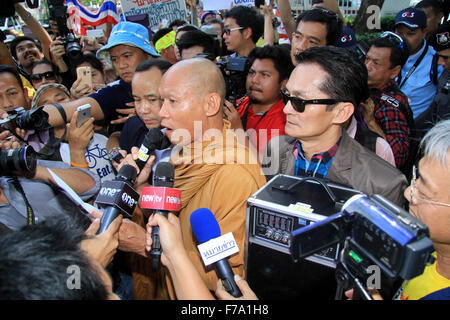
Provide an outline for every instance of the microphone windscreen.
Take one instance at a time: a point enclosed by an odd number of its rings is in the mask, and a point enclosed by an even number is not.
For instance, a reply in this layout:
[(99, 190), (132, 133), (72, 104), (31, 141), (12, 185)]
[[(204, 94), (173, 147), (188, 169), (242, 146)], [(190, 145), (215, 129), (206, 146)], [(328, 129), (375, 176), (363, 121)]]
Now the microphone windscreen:
[(143, 144), (149, 149), (152, 150), (159, 149), (163, 138), (164, 136), (160, 129), (158, 128), (151, 128), (147, 133), (144, 138)]
[(156, 167), (155, 170), (153, 177), (153, 186), (165, 187), (172, 188), (174, 183), (174, 167), (171, 163), (167, 162), (159, 162)]
[(219, 237), (221, 233), (220, 227), (214, 215), (209, 209), (205, 208), (200, 208), (191, 213), (190, 219), (191, 227), (195, 236), (199, 243), (203, 243), (212, 239)]
[(134, 182), (137, 176), (137, 171), (135, 167), (127, 164), (126, 164), (122, 166), (119, 171), (116, 178), (118, 180), (128, 181), (132, 184), (134, 184)]

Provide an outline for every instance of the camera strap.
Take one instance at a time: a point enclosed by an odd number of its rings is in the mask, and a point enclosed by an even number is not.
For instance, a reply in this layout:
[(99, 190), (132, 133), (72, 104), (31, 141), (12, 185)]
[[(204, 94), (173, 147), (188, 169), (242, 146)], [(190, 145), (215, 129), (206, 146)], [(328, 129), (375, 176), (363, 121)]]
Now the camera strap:
[[(247, 124), (248, 112), (251, 105), (249, 103), (245, 110), (243, 115), (241, 119), (242, 121), (243, 127), (246, 132), (247, 128)], [(255, 125), (253, 129), (256, 129), (257, 126), (266, 115), (270, 109), (266, 111), (261, 115), (261, 116)], [(256, 114), (254, 115), (258, 115), (260, 114)]]
[(27, 225), (34, 225), (35, 223), (35, 217), (34, 212), (27, 198), (18, 178), (16, 176), (12, 176), (14, 177), (11, 177), (12, 183), (13, 185), (16, 189), (22, 196), (24, 200), (26, 206), (27, 214)]
[(408, 79), (416, 69), (425, 56), (428, 50), (428, 45), (426, 45), (425, 49), (416, 61), (403, 80), (403, 82), (401, 78), (401, 71), (398, 77), (397, 82), (399, 85), (400, 90), (402, 87)]
[[(38, 152), (37, 151), (38, 156), (42, 159), (49, 160), (53, 158), (54, 158), (55, 153), (59, 150), (60, 144), (65, 138), (67, 129), (65, 127), (62, 137), (57, 139), (55, 136), (54, 131), (54, 127), (49, 127), (48, 132), (49, 130), (49, 139), (44, 147)], [(66, 122), (67, 124), (67, 118), (65, 110), (63, 108), (60, 104), (55, 103), (51, 104), (56, 107), (60, 114), (65, 124)]]

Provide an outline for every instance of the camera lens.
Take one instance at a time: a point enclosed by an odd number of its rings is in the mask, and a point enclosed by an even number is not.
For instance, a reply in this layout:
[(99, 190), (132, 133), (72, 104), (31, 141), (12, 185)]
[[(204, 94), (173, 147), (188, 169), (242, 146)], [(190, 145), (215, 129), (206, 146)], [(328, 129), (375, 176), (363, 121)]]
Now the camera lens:
[(37, 158), (34, 150), (31, 146), (27, 146), (23, 148), (14, 149), (0, 150), (0, 175), (9, 175), (13, 172), (29, 173), (34, 171), (36, 167), (37, 162)]

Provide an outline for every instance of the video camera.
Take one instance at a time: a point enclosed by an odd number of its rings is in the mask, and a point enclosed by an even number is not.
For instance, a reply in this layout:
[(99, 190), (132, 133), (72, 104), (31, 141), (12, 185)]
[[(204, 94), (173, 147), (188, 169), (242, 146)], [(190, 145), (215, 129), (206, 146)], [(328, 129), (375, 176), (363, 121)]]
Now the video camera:
[(26, 173), (30, 173), (34, 171), (36, 167), (37, 163), (37, 156), (34, 150), (31, 146), (26, 146), (26, 147), (15, 149), (0, 150), (0, 176), (9, 175), (13, 172)]
[(64, 0), (48, 0), (48, 4), (50, 19), (56, 21), (58, 29), (58, 33), (61, 37), (60, 44), (64, 45), (67, 58), (69, 58), (69, 62), (82, 58), (82, 49), (80, 44), (78, 40), (71, 31), (67, 27), (68, 16), (67, 11), (67, 7), (64, 3)]
[(234, 104), (235, 104), (238, 99), (242, 97), (246, 94), (246, 79), (248, 72), (250, 68), (250, 63), (247, 57), (229, 57), (226, 59), (220, 59), (217, 64), (221, 71), (224, 77), (226, 85), (226, 99)]
[(23, 107), (17, 108), (13, 110), (6, 112), (10, 115), (8, 117), (0, 120), (0, 128), (4, 130), (8, 130), (15, 135), (15, 129), (18, 128), (26, 130), (34, 130), (38, 131), (47, 129), (49, 128), (48, 119), (48, 114), (43, 109), (43, 105), (41, 107), (26, 111)]
[(425, 224), (379, 195), (368, 197), (364, 195), (355, 195), (346, 201), (341, 211), (323, 220), (295, 230), (291, 234), (291, 256), (295, 261), (334, 246), (339, 243), (343, 246), (336, 269), (336, 277), (339, 285), (335, 298), (341, 297), (343, 290), (348, 289), (353, 285), (365, 299), (372, 299), (363, 283), (367, 283), (369, 276), (368, 268), (375, 265), (379, 267), (387, 276), (393, 279), (398, 277), (407, 280), (422, 274), (426, 265), (434, 260), (431, 254), (434, 250), (432, 242), (429, 238), (429, 231)]

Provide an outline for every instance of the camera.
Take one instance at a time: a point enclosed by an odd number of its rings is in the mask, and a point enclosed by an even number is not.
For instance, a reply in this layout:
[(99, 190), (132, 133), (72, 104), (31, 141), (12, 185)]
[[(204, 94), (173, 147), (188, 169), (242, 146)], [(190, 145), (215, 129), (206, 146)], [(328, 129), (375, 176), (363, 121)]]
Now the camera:
[(17, 3), (21, 3), (26, 2), (29, 8), (30, 8), (34, 9), (39, 7), (39, 0), (34, 0), (34, 2), (31, 1), (33, 0), (5, 0), (0, 7), (0, 18), (6, 17), (10, 17), (14, 16), (15, 12), (14, 4)]
[(217, 64), (221, 71), (224, 77), (226, 86), (226, 99), (234, 104), (235, 104), (238, 99), (243, 97), (246, 93), (246, 80), (248, 72), (250, 68), (250, 64), (249, 60), (245, 57), (228, 57), (228, 59), (220, 59)]
[(366, 58), (367, 52), (369, 51), (370, 47), (367, 41), (363, 40), (362, 41), (358, 41), (354, 50), (358, 57), (358, 59), (364, 63)]
[(37, 158), (36, 154), (34, 150), (31, 146), (26, 146), (26, 147), (15, 149), (0, 150), (0, 175), (2, 176), (9, 175), (13, 172), (26, 173), (30, 173), (34, 171), (36, 167), (37, 163)]
[(399, 207), (393, 204), (380, 195), (374, 195), (370, 197), (363, 195), (354, 195), (344, 205), (341, 211), (323, 220), (295, 230), (291, 234), (292, 244), (290, 250), (292, 257), (295, 261), (334, 246), (338, 243), (343, 246), (336, 269), (336, 277), (341, 288), (337, 290), (349, 289), (353, 284), (365, 298), (370, 299), (370, 296), (362, 283), (366, 283), (369, 277), (368, 268), (372, 266), (378, 266), (383, 273), (392, 279), (400, 277), (406, 281), (422, 274), (427, 264), (433, 262), (434, 258), (431, 254), (434, 250), (432, 242), (429, 238), (429, 231), (426, 225)]
[(64, 3), (64, 0), (48, 0), (48, 6), (50, 15), (50, 19), (56, 21), (58, 29), (58, 32), (61, 37), (60, 44), (64, 45), (67, 58), (69, 59), (69, 62), (82, 58), (82, 49), (80, 44), (78, 40), (70, 30), (68, 29), (67, 24), (68, 16), (67, 11), (67, 7)]
[(18, 128), (28, 130), (36, 130), (38, 131), (48, 129), (48, 115), (43, 109), (43, 105), (41, 107), (26, 111), (23, 107), (17, 108), (13, 110), (6, 112), (10, 115), (6, 118), (0, 120), (0, 127), (4, 130), (8, 130), (15, 135), (15, 129)]

